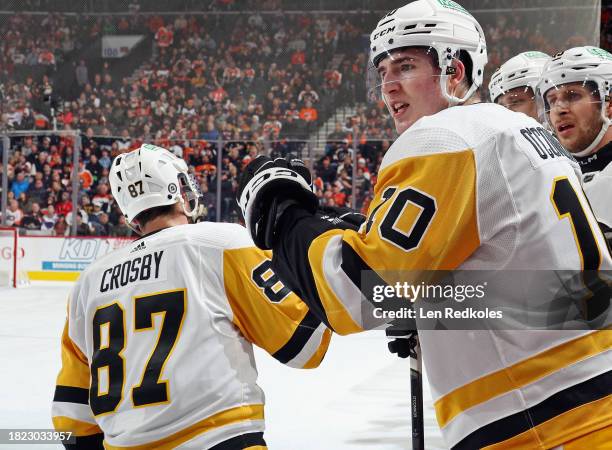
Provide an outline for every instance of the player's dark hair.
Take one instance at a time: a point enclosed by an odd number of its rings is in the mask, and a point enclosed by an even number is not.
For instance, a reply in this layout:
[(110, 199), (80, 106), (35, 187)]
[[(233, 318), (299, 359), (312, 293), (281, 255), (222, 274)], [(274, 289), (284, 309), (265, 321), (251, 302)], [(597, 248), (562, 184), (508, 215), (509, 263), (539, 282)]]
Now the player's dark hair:
[[(468, 87), (472, 85), (473, 81), (472, 77), (473, 63), (471, 58), (469, 54), (466, 50), (459, 50), (458, 60), (462, 62), (465, 67), (465, 81)], [(432, 48), (424, 47), (420, 47), (430, 56), (432, 64), (435, 69), (439, 69), (439, 63), (438, 54)]]
[(160, 217), (171, 215), (175, 207), (175, 204), (160, 206), (148, 209), (138, 214), (134, 220), (140, 225), (140, 229), (142, 229), (151, 221)]

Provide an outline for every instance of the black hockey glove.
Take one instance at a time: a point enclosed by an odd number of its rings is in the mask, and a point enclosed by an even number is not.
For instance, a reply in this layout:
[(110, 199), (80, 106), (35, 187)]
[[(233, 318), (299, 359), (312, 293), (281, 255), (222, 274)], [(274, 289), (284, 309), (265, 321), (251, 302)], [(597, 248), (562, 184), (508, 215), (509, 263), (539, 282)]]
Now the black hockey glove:
[(340, 207), (322, 206), (317, 211), (317, 216), (332, 223), (340, 228), (358, 230), (362, 223), (366, 222), (366, 216), (349, 208)]
[(237, 196), (237, 200), (245, 220), (246, 226), (256, 246), (262, 249), (271, 249), (278, 235), (276, 227), (284, 211), (291, 205), (299, 205), (312, 214), (316, 213), (318, 201), (316, 196), (312, 190), (312, 176), (301, 160), (297, 159), (287, 160), (280, 158), (273, 160), (269, 157), (259, 156), (248, 165), (240, 178)]
[(418, 344), (418, 335), (416, 330), (412, 329), (406, 329), (411, 327), (407, 327), (405, 323), (401, 324), (393, 321), (390, 326), (385, 330), (387, 337), (391, 340), (388, 343), (389, 352), (397, 354), (398, 357), (403, 358), (411, 357), (416, 358), (416, 353), (415, 349)]

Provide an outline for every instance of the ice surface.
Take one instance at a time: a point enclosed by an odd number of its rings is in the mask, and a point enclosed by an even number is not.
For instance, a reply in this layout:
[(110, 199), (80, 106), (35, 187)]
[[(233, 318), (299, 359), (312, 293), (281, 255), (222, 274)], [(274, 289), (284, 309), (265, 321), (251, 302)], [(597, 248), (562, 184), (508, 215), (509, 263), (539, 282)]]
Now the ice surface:
[[(256, 351), (260, 385), (266, 393), (266, 439), (271, 450), (389, 450), (410, 449), (410, 395), (409, 362), (395, 357), (386, 351), (386, 339), (380, 330), (346, 337), (334, 336), (325, 359), (319, 368), (312, 370), (295, 370), (282, 365), (262, 351)], [(66, 300), (71, 284), (54, 283), (15, 289), (0, 289), (0, 428), (51, 428), (50, 408), (56, 376), (60, 366), (60, 338), (66, 312)], [(437, 450), (445, 448), (435, 421), (431, 397), (425, 381), (425, 419), (426, 449)], [(0, 445), (0, 449), (26, 450), (28, 445)], [(58, 449), (53, 445), (34, 445), (33, 450)]]

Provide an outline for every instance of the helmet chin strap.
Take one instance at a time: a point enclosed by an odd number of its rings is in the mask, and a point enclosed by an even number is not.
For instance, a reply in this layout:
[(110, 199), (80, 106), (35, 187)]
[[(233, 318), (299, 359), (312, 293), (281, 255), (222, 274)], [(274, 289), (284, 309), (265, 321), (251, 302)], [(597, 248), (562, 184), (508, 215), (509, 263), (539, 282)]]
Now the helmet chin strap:
[(448, 93), (447, 89), (446, 80), (449, 75), (444, 75), (440, 77), (440, 85), (441, 91), (444, 97), (449, 103), (449, 107), (455, 106), (463, 103), (467, 101), (472, 95), (475, 91), (477, 87), (473, 82), (469, 89), (466, 92), (463, 97), (460, 98), (454, 95)]
[(581, 151), (573, 153), (574, 156), (583, 157), (591, 155), (594, 151), (594, 150), (601, 141), (603, 137), (607, 131), (612, 121), (607, 116), (605, 112), (606, 106), (606, 101), (602, 102), (601, 113), (603, 122), (600, 130), (598, 134), (588, 147)]

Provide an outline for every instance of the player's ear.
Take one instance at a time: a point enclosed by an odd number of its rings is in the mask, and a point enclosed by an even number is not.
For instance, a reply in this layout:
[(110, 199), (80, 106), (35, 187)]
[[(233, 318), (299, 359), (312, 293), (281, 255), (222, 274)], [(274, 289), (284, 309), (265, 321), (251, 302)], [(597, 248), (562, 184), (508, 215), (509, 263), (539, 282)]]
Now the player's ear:
[(606, 96), (605, 103), (606, 107), (605, 108), (606, 115), (608, 118), (612, 118), (612, 102), (610, 96)]
[(464, 64), (459, 58), (455, 58), (451, 66), (447, 71), (447, 84), (448, 92), (457, 97), (462, 97), (465, 91), (467, 83), (466, 78), (466, 69)]

